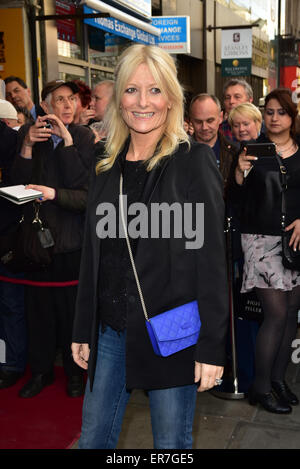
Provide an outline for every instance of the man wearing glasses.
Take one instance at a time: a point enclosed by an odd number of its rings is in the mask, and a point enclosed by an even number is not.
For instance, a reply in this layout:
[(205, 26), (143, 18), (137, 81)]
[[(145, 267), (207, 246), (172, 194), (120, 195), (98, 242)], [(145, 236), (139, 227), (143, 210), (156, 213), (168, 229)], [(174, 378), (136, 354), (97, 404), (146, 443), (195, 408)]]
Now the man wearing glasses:
[[(31, 283), (25, 287), (25, 306), (28, 324), (28, 356), (32, 374), (31, 378), (20, 391), (19, 396), (25, 398), (33, 397), (54, 381), (54, 366), (57, 350), (61, 350), (64, 369), (67, 376), (67, 392), (70, 397), (83, 395), (84, 387), (82, 371), (72, 360), (70, 348), (82, 239), (83, 222), (90, 168), (93, 161), (94, 133), (86, 127), (73, 124), (76, 105), (75, 94), (78, 90), (77, 85), (72, 82), (57, 80), (47, 84), (42, 91), (42, 99), (41, 106), (46, 114), (38, 117), (33, 125), (23, 125), (19, 132), (20, 142), (13, 169), (14, 184), (25, 184), (42, 192), (42, 196), (39, 200), (39, 217), (49, 229), (54, 240), (52, 263), (38, 272), (26, 274)], [(24, 204), (24, 217), (30, 222), (34, 217), (34, 208), (32, 203)]]

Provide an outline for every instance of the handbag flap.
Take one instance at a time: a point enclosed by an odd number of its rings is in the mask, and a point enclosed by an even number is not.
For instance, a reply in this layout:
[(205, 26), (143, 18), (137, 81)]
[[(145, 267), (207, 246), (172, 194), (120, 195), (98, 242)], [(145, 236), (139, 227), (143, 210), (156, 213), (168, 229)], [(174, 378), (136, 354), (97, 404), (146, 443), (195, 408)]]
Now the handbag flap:
[(185, 304), (162, 313), (150, 319), (150, 323), (158, 341), (170, 341), (187, 337), (199, 332), (201, 324), (197, 301), (193, 301)]

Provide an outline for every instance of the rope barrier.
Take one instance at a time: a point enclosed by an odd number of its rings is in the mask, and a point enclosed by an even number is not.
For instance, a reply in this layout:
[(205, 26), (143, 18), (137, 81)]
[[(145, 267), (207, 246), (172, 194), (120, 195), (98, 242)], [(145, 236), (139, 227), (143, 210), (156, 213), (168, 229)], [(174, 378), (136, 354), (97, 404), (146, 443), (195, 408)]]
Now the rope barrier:
[(3, 276), (0, 275), (0, 281), (17, 284), (30, 286), (43, 287), (63, 287), (74, 286), (78, 285), (78, 280), (56, 282), (36, 281), (24, 279), (14, 278)]

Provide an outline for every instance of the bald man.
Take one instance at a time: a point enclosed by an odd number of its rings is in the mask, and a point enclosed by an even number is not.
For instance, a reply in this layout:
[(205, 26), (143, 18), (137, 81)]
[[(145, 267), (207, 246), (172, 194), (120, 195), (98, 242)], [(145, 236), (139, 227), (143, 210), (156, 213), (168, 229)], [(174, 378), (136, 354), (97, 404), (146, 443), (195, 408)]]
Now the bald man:
[(114, 82), (111, 80), (106, 80), (101, 82), (100, 82), (93, 88), (92, 95), (92, 99), (91, 103), (90, 108), (95, 110), (95, 114), (94, 121), (102, 121), (104, 117), (107, 108), (113, 93)]
[(233, 157), (236, 150), (234, 145), (230, 142), (220, 133), (219, 128), (222, 122), (223, 114), (220, 103), (217, 97), (206, 93), (202, 93), (197, 95), (192, 99), (189, 110), (190, 122), (192, 123), (194, 130), (194, 137), (197, 142), (209, 145), (213, 150), (216, 156), (217, 163), (225, 183), (228, 177)]

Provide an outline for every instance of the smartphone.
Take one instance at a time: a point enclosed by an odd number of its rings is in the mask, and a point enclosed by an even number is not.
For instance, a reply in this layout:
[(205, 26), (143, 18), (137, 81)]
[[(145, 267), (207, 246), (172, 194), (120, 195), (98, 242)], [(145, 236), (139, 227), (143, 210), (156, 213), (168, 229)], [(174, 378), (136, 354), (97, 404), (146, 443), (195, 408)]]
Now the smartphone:
[(276, 146), (275, 144), (270, 142), (271, 143), (249, 143), (244, 145), (247, 149), (246, 155), (247, 154), (248, 155), (260, 157), (268, 157), (275, 156), (277, 152), (276, 151)]
[(47, 119), (45, 122), (44, 128), (51, 129), (49, 128), (53, 128), (52, 127), (49, 121)]

